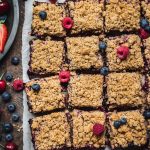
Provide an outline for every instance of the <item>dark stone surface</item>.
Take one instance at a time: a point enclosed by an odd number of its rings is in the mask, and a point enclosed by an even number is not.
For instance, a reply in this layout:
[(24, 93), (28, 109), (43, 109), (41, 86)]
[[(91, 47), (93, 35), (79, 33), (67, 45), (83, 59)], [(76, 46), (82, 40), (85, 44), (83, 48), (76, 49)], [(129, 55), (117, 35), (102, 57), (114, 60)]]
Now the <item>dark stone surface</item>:
[[(0, 100), (0, 107), (1, 107), (3, 112), (2, 112), (0, 124), (0, 136), (1, 134), (3, 135), (3, 139), (1, 143), (0, 141), (0, 144), (5, 145), (5, 141), (4, 139), (5, 135), (6, 134), (1, 131), (1, 124), (5, 122), (12, 122), (14, 126), (14, 130), (13, 133), (14, 137), (14, 141), (18, 146), (18, 150), (22, 150), (23, 148), (23, 142), (22, 125), (22, 121), (23, 107), (23, 103), (22, 92), (17, 93), (12, 90), (11, 83), (9, 84), (11, 85), (7, 85), (7, 90), (11, 92), (12, 96), (12, 101), (10, 102), (14, 102), (16, 104), (17, 108), (16, 112), (19, 113), (21, 118), (19, 122), (17, 123), (13, 123), (11, 120), (12, 114), (9, 113), (7, 109), (7, 105), (9, 104), (5, 104), (1, 101), (1, 97)], [(0, 74), (1, 74), (8, 71), (13, 73), (14, 79), (17, 78), (23, 79), (22, 78), (22, 66), (20, 61), (20, 64), (17, 66), (15, 66), (11, 64), (11, 59), (13, 56), (17, 56), (21, 59), (22, 38), (22, 28), (24, 20), (24, 2), (23, 0), (19, 0), (20, 14), (20, 21), (18, 30), (17, 35), (13, 44), (10, 50), (5, 57), (0, 63)], [(1, 150), (1, 147), (0, 149)]]

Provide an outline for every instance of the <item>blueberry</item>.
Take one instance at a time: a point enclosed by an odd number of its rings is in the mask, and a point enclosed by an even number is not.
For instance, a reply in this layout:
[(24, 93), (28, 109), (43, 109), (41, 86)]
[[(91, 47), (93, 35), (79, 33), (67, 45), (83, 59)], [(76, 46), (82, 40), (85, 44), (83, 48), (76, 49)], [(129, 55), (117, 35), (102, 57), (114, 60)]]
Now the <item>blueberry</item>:
[(115, 121), (114, 123), (114, 127), (117, 129), (121, 126), (121, 122), (119, 121)]
[(109, 71), (108, 67), (102, 67), (100, 71), (100, 74), (103, 75), (108, 75)]
[(105, 42), (101, 42), (99, 45), (99, 49), (103, 51), (102, 52), (107, 48), (107, 46)]
[(33, 84), (32, 87), (33, 90), (38, 92), (40, 89), (40, 85), (38, 84)]
[(150, 111), (145, 111), (143, 114), (145, 118), (146, 119), (150, 119)]
[(13, 77), (12, 73), (8, 72), (9, 73), (6, 73), (5, 77), (6, 81), (11, 82), (13, 78)]
[(141, 27), (145, 29), (146, 26), (149, 26), (149, 23), (147, 19), (141, 19), (140, 24)]
[(18, 122), (20, 118), (19, 114), (15, 113), (12, 115), (12, 119), (14, 122)]
[(2, 100), (5, 102), (9, 102), (11, 99), (11, 94), (9, 92), (5, 91), (2, 95)]
[(123, 118), (120, 119), (120, 123), (123, 125), (127, 123), (127, 119), (123, 117)]
[(12, 57), (11, 62), (13, 65), (18, 65), (20, 61), (20, 60), (17, 56), (13, 56), (15, 57)]
[(146, 31), (150, 33), (150, 26), (146, 26), (145, 29)]
[(40, 11), (39, 13), (39, 17), (43, 20), (45, 20), (47, 17), (47, 13), (44, 11)]
[(10, 132), (9, 134), (6, 134), (5, 139), (8, 143), (9, 142), (13, 140), (13, 136)]
[(7, 110), (11, 113), (13, 113), (16, 109), (16, 105), (12, 103), (7, 106)]
[(13, 127), (11, 123), (4, 123), (3, 125), (3, 129), (5, 133), (10, 133), (13, 129)]

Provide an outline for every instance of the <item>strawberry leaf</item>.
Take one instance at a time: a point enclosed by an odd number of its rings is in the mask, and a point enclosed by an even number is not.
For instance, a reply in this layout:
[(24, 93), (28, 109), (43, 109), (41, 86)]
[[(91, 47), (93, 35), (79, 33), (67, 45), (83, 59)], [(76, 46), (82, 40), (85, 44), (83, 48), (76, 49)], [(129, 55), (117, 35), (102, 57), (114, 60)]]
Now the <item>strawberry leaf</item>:
[(2, 15), (4, 16), (0, 16), (0, 24), (4, 24), (5, 23), (7, 19), (7, 15)]

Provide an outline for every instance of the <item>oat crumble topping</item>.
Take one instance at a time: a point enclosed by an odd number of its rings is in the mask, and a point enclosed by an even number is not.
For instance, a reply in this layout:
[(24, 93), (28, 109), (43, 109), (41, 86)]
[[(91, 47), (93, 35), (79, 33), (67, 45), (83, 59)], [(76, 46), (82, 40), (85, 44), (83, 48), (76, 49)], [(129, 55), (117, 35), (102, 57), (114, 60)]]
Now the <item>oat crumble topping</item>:
[[(110, 140), (112, 147), (112, 148), (116, 148), (120, 147), (127, 148), (129, 144), (133, 142), (134, 145), (139, 146), (145, 145), (147, 140), (146, 135), (146, 130), (144, 117), (140, 113), (138, 110), (134, 111), (120, 112), (116, 113), (114, 112), (110, 114), (109, 119), (110, 128), (109, 129), (110, 136)], [(119, 120), (123, 117), (125, 117), (127, 119), (127, 123), (124, 125), (123, 125), (118, 129), (115, 128), (113, 124), (114, 124), (114, 121)]]
[(136, 107), (144, 105), (146, 100), (145, 99), (145, 95), (144, 91), (142, 91), (141, 83), (142, 81), (142, 75), (138, 73), (112, 73), (108, 75), (107, 80), (107, 87), (108, 101), (109, 109), (111, 109), (123, 107), (127, 107), (129, 108)]
[(82, 1), (74, 2), (70, 2), (68, 3), (69, 5), (70, 16), (72, 17), (74, 21), (74, 25), (71, 31), (71, 34), (76, 34), (82, 32), (82, 33), (85, 32), (93, 31), (94, 33), (98, 33), (103, 31), (103, 18), (104, 4), (103, 0), (99, 3), (98, 1), (94, 1), (80, 0)]
[[(33, 32), (32, 34), (40, 36), (50, 35), (51, 36), (56, 36), (61, 37), (66, 35), (66, 33), (63, 27), (62, 26), (62, 21), (65, 16), (66, 16), (65, 11), (65, 10), (64, 6), (58, 6), (54, 4), (46, 3), (39, 3), (38, 5), (33, 7), (33, 15), (32, 28)], [(47, 19), (45, 20), (41, 20), (39, 16), (39, 12), (41, 11), (45, 11), (47, 14)]]
[(53, 113), (49, 115), (42, 116), (32, 119), (31, 128), (32, 133), (33, 137), (33, 141), (35, 142), (35, 149), (40, 150), (48, 150), (52, 149), (63, 148), (65, 145), (69, 147), (71, 146), (70, 137), (70, 128), (68, 123), (67, 122), (66, 114), (63, 112), (56, 112), (58, 113)]
[(92, 68), (99, 69), (103, 66), (103, 63), (101, 55), (99, 53), (99, 38), (96, 36), (92, 36), (90, 37), (75, 37), (67, 38), (66, 40), (68, 51), (68, 58), (70, 61), (70, 68), (71, 70), (84, 69), (88, 69)]
[(131, 0), (127, 1), (123, 0), (109, 0), (108, 2), (107, 0), (105, 15), (105, 20), (106, 32), (115, 31), (121, 31), (119, 32), (128, 31), (132, 31), (136, 30), (140, 28), (139, 24), (140, 20), (140, 4), (139, 0)]
[[(28, 98), (29, 106), (31, 105), (31, 112), (35, 113), (49, 111), (61, 108), (65, 108), (65, 95), (62, 93), (61, 88), (60, 82), (57, 75), (52, 77), (32, 80), (26, 83), (25, 88), (25, 90), (27, 94)], [(40, 85), (41, 88), (39, 92), (36, 92), (32, 90), (31, 86), (36, 83)]]
[(41, 74), (58, 73), (60, 70), (63, 63), (64, 45), (65, 44), (61, 41), (57, 41), (49, 40), (44, 41), (37, 39), (35, 40), (33, 40), (33, 44), (31, 46), (30, 64), (30, 68), (29, 71), (34, 74), (34, 73)]
[[(128, 70), (132, 70), (139, 69), (144, 67), (144, 63), (141, 51), (141, 42), (139, 36), (132, 34), (128, 35), (124, 35), (120, 36), (112, 37), (105, 39), (106, 43), (107, 43), (107, 47), (106, 51), (108, 67), (109, 67), (110, 71), (115, 71)], [(121, 46), (127, 46), (129, 49), (129, 55), (126, 60), (120, 60), (117, 56), (117, 49)]]
[(99, 75), (76, 75), (71, 78), (69, 92), (69, 102), (72, 107), (92, 107), (97, 108), (102, 106), (103, 96), (103, 76)]
[(103, 112), (97, 111), (88, 112), (86, 111), (82, 111), (74, 110), (72, 114), (73, 124), (73, 146), (77, 148), (79, 148), (89, 146), (96, 148), (101, 148), (105, 147), (105, 133), (102, 134), (104, 135), (99, 136), (95, 136), (92, 131), (93, 126), (95, 123), (99, 123), (103, 125), (105, 125), (105, 114)]

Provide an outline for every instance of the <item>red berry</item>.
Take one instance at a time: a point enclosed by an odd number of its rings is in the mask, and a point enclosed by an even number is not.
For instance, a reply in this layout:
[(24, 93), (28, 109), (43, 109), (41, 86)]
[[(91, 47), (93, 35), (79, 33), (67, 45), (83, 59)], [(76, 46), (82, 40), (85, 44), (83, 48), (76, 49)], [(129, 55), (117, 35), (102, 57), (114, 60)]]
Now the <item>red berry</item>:
[(126, 59), (129, 54), (129, 48), (126, 46), (120, 46), (117, 50), (117, 55), (119, 59), (124, 60)]
[(6, 89), (6, 82), (4, 80), (0, 80), (0, 93), (3, 93)]
[(103, 125), (101, 124), (96, 123), (93, 127), (93, 133), (98, 136), (102, 134), (103, 133), (105, 129)]
[(61, 83), (65, 83), (69, 82), (70, 78), (70, 72), (68, 71), (61, 71), (59, 74), (59, 79)]
[(142, 28), (141, 28), (139, 32), (141, 38), (143, 39), (147, 39), (150, 35), (149, 33)]
[(48, 0), (53, 4), (55, 4), (57, 1), (58, 0)]
[(4, 24), (0, 24), (0, 53), (3, 53), (6, 42), (8, 38), (8, 33), (7, 26)]
[(68, 30), (72, 28), (73, 24), (73, 20), (69, 17), (65, 17), (62, 21), (62, 25), (65, 29), (69, 29)]
[(0, 15), (2, 15), (8, 12), (10, 8), (10, 5), (8, 1), (6, 0), (1, 0), (0, 3)]
[(18, 149), (16, 144), (12, 142), (10, 142), (5, 145), (5, 150), (17, 150)]
[(16, 79), (15, 81), (14, 79), (13, 86), (14, 90), (16, 91), (20, 91), (24, 89), (24, 85), (22, 80), (18, 79)]

